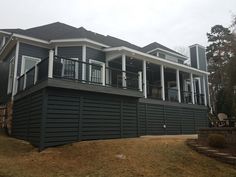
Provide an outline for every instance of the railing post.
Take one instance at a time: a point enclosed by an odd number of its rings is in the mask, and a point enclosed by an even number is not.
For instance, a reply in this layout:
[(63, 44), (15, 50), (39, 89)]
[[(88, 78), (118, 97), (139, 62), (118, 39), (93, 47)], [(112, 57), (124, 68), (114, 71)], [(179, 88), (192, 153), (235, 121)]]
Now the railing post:
[(49, 78), (53, 78), (53, 64), (54, 56), (54, 52), (55, 51), (51, 50), (49, 52), (49, 56), (48, 71), (48, 76)]
[(124, 53), (122, 56), (122, 87), (125, 88), (126, 88), (127, 84), (126, 81), (126, 56)]
[(139, 91), (143, 92), (142, 91), (142, 72), (140, 70), (138, 73), (138, 85)]
[(110, 85), (109, 78), (109, 74), (110, 72), (108, 68), (109, 66), (109, 61), (106, 60), (105, 67), (105, 78), (106, 76), (105, 83), (106, 81), (105, 86), (106, 84)]
[(34, 80), (34, 86), (36, 84), (38, 76), (37, 77), (38, 73), (38, 67), (36, 63), (35, 67)]
[(191, 93), (192, 99), (192, 103), (195, 104), (194, 95), (194, 86), (193, 79), (193, 75), (194, 74), (190, 73), (190, 77), (191, 87)]
[(165, 100), (165, 87), (164, 74), (164, 67), (165, 66), (161, 65), (161, 79), (162, 93), (162, 98), (164, 102)]
[(179, 73), (179, 69), (177, 69), (176, 72), (176, 79), (177, 83), (178, 95), (178, 99), (179, 103), (181, 103), (181, 99), (180, 86), (180, 80)]
[(147, 61), (143, 60), (143, 90), (144, 98), (147, 98), (147, 83), (146, 78), (147, 80), (146, 75), (146, 62)]

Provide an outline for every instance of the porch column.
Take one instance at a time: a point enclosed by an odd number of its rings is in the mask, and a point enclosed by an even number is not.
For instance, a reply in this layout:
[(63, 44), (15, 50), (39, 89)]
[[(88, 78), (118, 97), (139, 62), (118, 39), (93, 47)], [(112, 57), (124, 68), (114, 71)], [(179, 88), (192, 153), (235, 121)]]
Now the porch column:
[(16, 94), (18, 90), (17, 91), (18, 85), (18, 77), (17, 79), (18, 74), (17, 76), (18, 70), (18, 66), (19, 50), (19, 44), (20, 46), (19, 40), (16, 45), (15, 55), (14, 70), (13, 82), (12, 89), (12, 98), (13, 98), (15, 94)]
[(195, 104), (194, 95), (194, 86), (193, 79), (193, 75), (194, 74), (190, 73), (190, 77), (191, 87), (191, 93), (192, 99), (192, 103)]
[(164, 75), (164, 65), (161, 65), (161, 79), (162, 93), (162, 98), (164, 102), (165, 100), (165, 88)]
[(207, 106), (207, 102), (206, 91), (206, 83), (205, 76), (203, 76), (203, 90), (204, 98), (204, 102), (205, 106)]
[(122, 87), (125, 88), (126, 88), (126, 55), (124, 54), (122, 54)]
[(51, 50), (49, 52), (49, 57), (48, 72), (48, 76), (49, 78), (53, 78), (53, 64), (54, 56), (54, 52), (55, 51)]
[(147, 83), (146, 78), (147, 80), (146, 75), (146, 62), (147, 61), (143, 60), (143, 90), (144, 98), (147, 98)]
[(177, 69), (176, 72), (176, 79), (177, 83), (178, 95), (178, 100), (180, 104), (181, 102), (181, 98), (180, 85), (179, 71), (179, 69)]
[[(86, 64), (82, 64), (82, 81), (86, 81)], [(83, 45), (82, 48), (82, 62), (86, 62), (86, 45)]]

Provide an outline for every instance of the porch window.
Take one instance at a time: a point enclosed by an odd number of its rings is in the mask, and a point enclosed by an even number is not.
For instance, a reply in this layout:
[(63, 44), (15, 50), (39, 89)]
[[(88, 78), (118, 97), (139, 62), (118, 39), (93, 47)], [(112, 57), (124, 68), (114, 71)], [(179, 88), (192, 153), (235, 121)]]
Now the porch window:
[(91, 65), (89, 65), (89, 81), (93, 83), (97, 83), (101, 84), (103, 82), (104, 76), (105, 63), (99, 61), (93, 60), (91, 60), (90, 58), (89, 63), (91, 63)]
[(21, 76), (22, 75), (32, 68), (38, 63), (42, 60), (39, 58), (27, 56), (22, 56), (21, 72)]
[(14, 69), (15, 57), (13, 57), (10, 61), (9, 65), (9, 69), (8, 84), (8, 88), (7, 93), (9, 93), (7, 94), (12, 93), (13, 84), (14, 74)]
[(70, 60), (66, 59), (63, 59), (62, 64), (63, 62), (62, 71), (62, 77), (67, 78), (74, 79), (78, 79), (79, 71), (79, 66), (77, 61), (80, 59), (76, 58), (70, 58)]

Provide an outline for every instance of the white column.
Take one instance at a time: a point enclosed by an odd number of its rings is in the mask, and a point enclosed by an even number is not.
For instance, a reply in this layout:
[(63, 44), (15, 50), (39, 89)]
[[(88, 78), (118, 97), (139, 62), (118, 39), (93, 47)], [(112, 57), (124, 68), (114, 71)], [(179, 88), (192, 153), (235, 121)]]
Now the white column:
[[(82, 64), (82, 81), (85, 81), (86, 79), (86, 64)], [(86, 45), (83, 45), (82, 48), (82, 62), (86, 62)]]
[(36, 63), (35, 67), (34, 80), (34, 86), (36, 84), (38, 76), (38, 67)]
[(105, 64), (103, 64), (102, 67), (102, 85), (105, 86), (106, 84), (105, 78), (106, 74), (106, 70), (105, 67), (106, 69)]
[(15, 59), (14, 64), (14, 73), (13, 82), (12, 97), (13, 99), (13, 97), (17, 92), (18, 82), (17, 78), (18, 80), (17, 75), (18, 62), (19, 50), (19, 44), (20, 46), (19, 40), (16, 45)]
[(58, 53), (58, 46), (55, 46), (55, 54), (57, 57)]
[(140, 70), (138, 73), (138, 83), (139, 91), (143, 92), (142, 91), (142, 72)]
[(162, 99), (165, 100), (165, 88), (164, 75), (164, 67), (162, 64), (160, 68), (161, 74), (161, 79), (162, 93)]
[(203, 76), (203, 88), (204, 100), (205, 106), (207, 106), (207, 102), (206, 91), (206, 83), (205, 76)]
[(143, 60), (143, 90), (144, 98), (147, 98), (147, 83), (146, 78), (147, 80), (146, 75), (146, 62), (147, 61)]
[(6, 37), (4, 36), (3, 35), (2, 44), (1, 42), (1, 47), (0, 48), (1, 48), (5, 45), (6, 41)]
[(122, 84), (123, 88), (126, 88), (126, 56), (124, 53), (122, 56), (122, 72), (123, 70), (122, 75)]
[(178, 93), (178, 100), (180, 104), (181, 102), (181, 97), (180, 86), (180, 82), (179, 71), (177, 68), (176, 73), (176, 78)]
[(27, 76), (26, 72), (25, 71), (24, 76), (23, 80), (24, 78), (23, 83), (23, 90), (27, 89), (26, 88), (26, 84)]
[(53, 64), (54, 56), (54, 52), (55, 51), (51, 50), (49, 52), (49, 57), (48, 72), (48, 76), (49, 78), (53, 78)]
[(191, 87), (192, 101), (193, 104), (195, 104), (194, 95), (194, 86), (193, 79), (193, 75), (194, 74), (190, 73), (190, 77)]

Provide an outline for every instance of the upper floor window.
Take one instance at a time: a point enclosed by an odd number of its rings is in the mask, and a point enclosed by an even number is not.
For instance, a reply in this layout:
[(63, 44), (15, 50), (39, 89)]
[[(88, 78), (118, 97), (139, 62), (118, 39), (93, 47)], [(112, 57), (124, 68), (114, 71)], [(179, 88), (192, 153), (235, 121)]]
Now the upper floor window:
[(32, 68), (33, 67), (42, 60), (39, 58), (27, 56), (22, 56), (21, 71), (21, 75), (22, 75)]
[(62, 59), (63, 66), (62, 67), (62, 77), (72, 79), (78, 79), (79, 75), (79, 65), (78, 60), (80, 59), (76, 58), (72, 58), (68, 59)]
[(166, 55), (162, 53), (159, 53), (159, 57), (165, 59), (166, 57)]
[(90, 58), (89, 63), (91, 63), (89, 71), (89, 81), (93, 83), (103, 83), (103, 81), (105, 78), (105, 63), (99, 61), (93, 60), (91, 60)]

